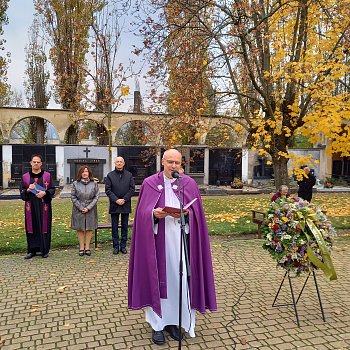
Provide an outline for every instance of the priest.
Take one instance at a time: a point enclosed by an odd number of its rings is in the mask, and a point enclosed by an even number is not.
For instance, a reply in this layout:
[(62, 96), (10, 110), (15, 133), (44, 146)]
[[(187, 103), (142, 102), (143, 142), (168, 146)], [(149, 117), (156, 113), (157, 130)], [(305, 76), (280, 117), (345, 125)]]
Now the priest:
[[(182, 331), (178, 329), (179, 289), (180, 279), (179, 275), (180, 243), (181, 230), (179, 221), (180, 213), (164, 211), (165, 207), (180, 208), (179, 197), (183, 202), (183, 206), (198, 198), (185, 212), (186, 218), (186, 239), (188, 245), (190, 277), (188, 280), (186, 264), (184, 264), (182, 291), (182, 315), (181, 324), (183, 328), (191, 337), (195, 337), (195, 310), (204, 313), (209, 310), (214, 312), (217, 308), (208, 230), (198, 187), (195, 181), (185, 174), (181, 174), (179, 182), (172, 176), (181, 170), (182, 154), (175, 149), (170, 149), (164, 152), (162, 160), (163, 171), (145, 179), (141, 188), (135, 214), (131, 244), (128, 283), (128, 305), (130, 309), (145, 309), (145, 318), (152, 328), (152, 342), (160, 345), (165, 343), (164, 330), (177, 342), (182, 336)], [(184, 260), (184, 246), (181, 249)]]
[(27, 255), (23, 258), (28, 259), (32, 258), (39, 252), (43, 258), (47, 258), (50, 250), (51, 242), (52, 210), (51, 201), (55, 193), (55, 189), (52, 183), (52, 178), (50, 173), (41, 169), (42, 165), (42, 155), (36, 154), (31, 157), (30, 166), (31, 164), (31, 170), (23, 174), (20, 189), (20, 194), (23, 201), (25, 201), (25, 225), (27, 241)]

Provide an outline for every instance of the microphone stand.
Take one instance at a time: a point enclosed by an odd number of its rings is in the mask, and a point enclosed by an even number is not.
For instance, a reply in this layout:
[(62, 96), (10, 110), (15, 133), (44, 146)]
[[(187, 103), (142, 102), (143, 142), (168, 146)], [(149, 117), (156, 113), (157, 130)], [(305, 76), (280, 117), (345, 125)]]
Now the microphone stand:
[(181, 350), (182, 334), (182, 297), (183, 275), (183, 261), (182, 246), (184, 249), (184, 253), (186, 266), (187, 276), (188, 281), (190, 277), (190, 271), (188, 251), (186, 236), (185, 227), (186, 226), (185, 217), (183, 209), (183, 202), (181, 198), (180, 181), (180, 177), (176, 178), (179, 193), (178, 197), (180, 204), (180, 249), (179, 272), (179, 308), (178, 306), (179, 312), (179, 322), (178, 320), (179, 336), (178, 349)]

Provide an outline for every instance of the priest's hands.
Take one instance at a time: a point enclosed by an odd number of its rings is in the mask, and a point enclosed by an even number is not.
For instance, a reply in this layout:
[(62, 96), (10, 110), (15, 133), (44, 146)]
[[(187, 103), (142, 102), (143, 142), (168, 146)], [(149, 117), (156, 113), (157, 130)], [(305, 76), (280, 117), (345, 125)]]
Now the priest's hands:
[(43, 198), (46, 194), (46, 192), (44, 191), (38, 191), (38, 193), (36, 195), (37, 198)]
[(117, 201), (116, 199), (116, 204), (120, 205), (124, 205), (125, 204), (125, 200), (123, 199), (118, 199)]
[[(168, 215), (172, 217), (177, 219), (181, 217), (181, 214), (179, 213), (169, 213)], [(190, 210), (186, 209), (184, 210), (183, 211), (183, 212), (185, 216), (188, 215), (189, 211)]]
[[(180, 218), (180, 213), (170, 213), (163, 211), (163, 208), (159, 208), (154, 209), (153, 213), (154, 217), (158, 218), (159, 219), (165, 218), (166, 216), (170, 216), (177, 219)], [(189, 212), (189, 210), (187, 209), (185, 210), (184, 211), (184, 215), (187, 215)]]
[(154, 217), (155, 217), (159, 219), (165, 218), (168, 214), (169, 215), (167, 212), (163, 211), (163, 209), (159, 207), (153, 210), (153, 212)]
[(27, 191), (28, 192), (32, 190), (35, 190), (36, 188), (34, 184), (29, 184)]
[(84, 214), (88, 212), (90, 210), (87, 208), (83, 208), (82, 210), (82, 214), (83, 212)]

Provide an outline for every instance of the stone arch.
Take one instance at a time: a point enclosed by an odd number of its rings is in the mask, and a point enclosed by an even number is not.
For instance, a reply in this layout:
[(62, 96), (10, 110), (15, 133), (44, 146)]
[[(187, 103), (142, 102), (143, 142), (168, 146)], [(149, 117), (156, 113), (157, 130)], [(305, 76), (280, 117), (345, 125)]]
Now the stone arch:
[(164, 125), (161, 131), (161, 137), (163, 144), (182, 145), (195, 145), (199, 143), (199, 139), (200, 135), (198, 132), (197, 125), (186, 122), (187, 121), (173, 119), (171, 123)]
[(67, 144), (106, 145), (108, 145), (108, 135), (107, 130), (103, 123), (100, 123), (93, 119), (87, 118), (85, 119), (80, 119), (75, 121), (70, 125), (66, 131), (64, 139), (64, 143)]
[(241, 147), (242, 143), (242, 133), (235, 130), (235, 127), (227, 124), (220, 124), (222, 125), (217, 125), (211, 128), (206, 135), (205, 140), (205, 144), (211, 147), (217, 147), (230, 148)]
[(141, 120), (132, 120), (123, 124), (116, 132), (114, 142), (118, 145), (150, 145), (154, 144), (155, 137), (153, 128), (150, 127), (149, 124)]
[(42, 144), (53, 143), (60, 143), (59, 136), (58, 132), (54, 125), (48, 120), (44, 118), (36, 116), (29, 116), (20, 119), (13, 125), (9, 133), (9, 139), (10, 143), (15, 143), (34, 144), (38, 143)]

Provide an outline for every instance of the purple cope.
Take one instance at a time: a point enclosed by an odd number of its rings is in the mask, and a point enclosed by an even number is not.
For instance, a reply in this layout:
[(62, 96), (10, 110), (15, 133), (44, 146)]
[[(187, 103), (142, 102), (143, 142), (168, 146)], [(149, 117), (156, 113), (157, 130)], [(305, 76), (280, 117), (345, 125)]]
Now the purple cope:
[[(165, 219), (160, 219), (158, 225), (158, 233), (154, 235), (153, 209), (165, 206), (164, 174), (160, 172), (145, 179), (141, 188), (135, 214), (131, 243), (128, 282), (128, 308), (133, 309), (139, 309), (150, 306), (155, 313), (162, 317), (161, 303), (160, 299), (167, 299), (165, 236)], [(195, 181), (183, 173), (180, 183), (180, 188), (184, 190), (183, 202), (184, 206), (197, 196), (198, 200), (189, 208), (189, 255), (191, 276), (190, 281), (190, 288), (191, 308), (203, 313), (207, 310), (215, 311), (217, 307), (213, 271), (208, 230), (202, 203), (198, 187)], [(178, 187), (173, 185), (173, 190), (178, 196)]]

